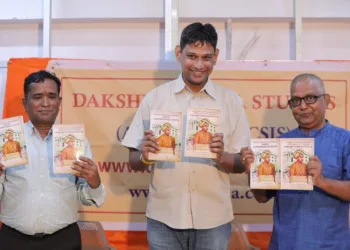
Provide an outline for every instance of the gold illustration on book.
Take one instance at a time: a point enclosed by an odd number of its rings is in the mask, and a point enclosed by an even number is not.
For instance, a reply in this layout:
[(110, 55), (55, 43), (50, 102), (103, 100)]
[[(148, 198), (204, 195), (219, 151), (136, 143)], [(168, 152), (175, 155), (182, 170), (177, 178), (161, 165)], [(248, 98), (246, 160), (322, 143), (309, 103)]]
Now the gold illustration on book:
[(0, 120), (0, 159), (1, 163), (7, 167), (13, 167), (28, 164), (28, 159), (26, 146), (24, 132), (24, 125), (22, 116), (15, 117)]
[(55, 124), (53, 127), (53, 139), (54, 143), (53, 147), (54, 159), (54, 173), (72, 173), (71, 167), (73, 166), (73, 162), (79, 159), (80, 156), (84, 156), (85, 152), (85, 132), (84, 125), (80, 124), (73, 124), (69, 125), (67, 124), (61, 125)]
[(216, 154), (210, 151), (210, 145), (213, 135), (219, 131), (219, 126), (220, 110), (216, 109), (205, 109), (193, 108), (188, 110), (187, 114), (186, 137), (185, 152), (185, 156), (193, 157), (210, 158), (216, 158)]
[(182, 129), (182, 112), (168, 112), (153, 110), (151, 112), (150, 129), (154, 132), (157, 139), (158, 145), (160, 147), (159, 151), (155, 154), (153, 153), (149, 153), (149, 160), (174, 161), (181, 161), (181, 151)]

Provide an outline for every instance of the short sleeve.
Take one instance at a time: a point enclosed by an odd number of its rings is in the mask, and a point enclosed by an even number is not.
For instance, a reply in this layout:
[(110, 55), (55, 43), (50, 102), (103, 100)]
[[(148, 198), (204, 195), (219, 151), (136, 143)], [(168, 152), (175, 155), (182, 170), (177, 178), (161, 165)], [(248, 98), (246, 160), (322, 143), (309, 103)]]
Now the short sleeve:
[(128, 129), (126, 134), (122, 141), (122, 145), (128, 148), (132, 148), (136, 149), (140, 151), (141, 147), (141, 145), (144, 135), (144, 131), (148, 129), (149, 129), (150, 123), (150, 112), (148, 103), (147, 98), (148, 100), (147, 96), (146, 96), (141, 103)]

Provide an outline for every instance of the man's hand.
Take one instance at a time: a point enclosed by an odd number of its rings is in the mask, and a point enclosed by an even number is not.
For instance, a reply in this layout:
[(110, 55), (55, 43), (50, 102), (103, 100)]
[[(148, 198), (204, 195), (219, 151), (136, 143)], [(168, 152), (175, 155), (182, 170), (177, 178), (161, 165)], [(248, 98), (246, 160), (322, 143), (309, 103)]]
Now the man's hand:
[(219, 164), (223, 164), (224, 160), (223, 158), (224, 148), (224, 143), (223, 139), (224, 137), (222, 133), (217, 133), (215, 134), (214, 134), (211, 141), (209, 146), (211, 151), (211, 152), (216, 153), (217, 157), (216, 158), (216, 162)]
[(6, 167), (1, 163), (0, 164), (0, 177), (2, 175), (5, 170)]
[(322, 174), (322, 163), (318, 157), (316, 156), (314, 156), (310, 158), (310, 160), (307, 165), (307, 170), (308, 174), (312, 176), (313, 180), (313, 184), (318, 187), (319, 187), (323, 184), (324, 178)]
[(242, 148), (240, 152), (241, 158), (241, 160), (246, 167), (246, 171), (244, 172), (249, 173), (250, 171), (251, 165), (254, 161), (254, 154), (252, 150), (248, 147), (244, 147), (246, 148)]
[(82, 157), (79, 157), (79, 161), (74, 161), (72, 169), (73, 169), (73, 173), (75, 176), (84, 178), (91, 188), (95, 189), (99, 187), (101, 183), (101, 182), (97, 167), (96, 165), (91, 159), (84, 157), (80, 156)]
[(144, 133), (144, 136), (143, 141), (141, 145), (141, 151), (143, 159), (144, 159), (147, 161), (148, 161), (149, 153), (158, 153), (159, 149), (160, 149), (158, 145), (157, 139), (154, 136), (154, 132), (150, 130), (146, 130)]

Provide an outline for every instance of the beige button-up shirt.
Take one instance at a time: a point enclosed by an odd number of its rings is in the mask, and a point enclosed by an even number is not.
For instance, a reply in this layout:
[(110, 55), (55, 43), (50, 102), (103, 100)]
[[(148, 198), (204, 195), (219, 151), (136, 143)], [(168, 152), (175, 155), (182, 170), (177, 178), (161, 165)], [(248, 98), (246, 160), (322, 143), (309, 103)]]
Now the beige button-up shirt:
[[(184, 157), (184, 150), (182, 147), (181, 162), (168, 162), (158, 161), (153, 165), (150, 183), (146, 216), (150, 218), (161, 222), (173, 228), (180, 229), (207, 229), (216, 227), (229, 222), (233, 219), (233, 214), (230, 190), (229, 174), (218, 168), (211, 159), (188, 157)], [(143, 100), (136, 114), (122, 143), (123, 146), (140, 150), (144, 132), (150, 128), (150, 111), (154, 109), (172, 112), (183, 112), (183, 131), (186, 127), (187, 108), (199, 108), (220, 109), (220, 129), (224, 136), (225, 151), (232, 153), (238, 153), (242, 147), (250, 146), (250, 129), (241, 98), (234, 91), (213, 83), (209, 80), (203, 89), (197, 93), (192, 93), (186, 86), (181, 76), (177, 79), (161, 85), (148, 93)], [(184, 146), (185, 132), (183, 132), (182, 144)]]

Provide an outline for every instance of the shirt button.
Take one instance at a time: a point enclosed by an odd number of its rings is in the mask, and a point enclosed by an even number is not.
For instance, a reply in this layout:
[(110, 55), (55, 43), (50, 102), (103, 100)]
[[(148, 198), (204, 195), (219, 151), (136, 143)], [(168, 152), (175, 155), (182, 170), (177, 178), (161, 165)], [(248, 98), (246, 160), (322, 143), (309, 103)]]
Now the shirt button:
[(39, 159), (42, 161), (45, 159), (42, 157)]
[(44, 195), (45, 194), (40, 194), (40, 197), (43, 197)]

